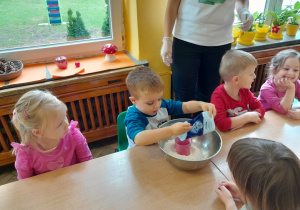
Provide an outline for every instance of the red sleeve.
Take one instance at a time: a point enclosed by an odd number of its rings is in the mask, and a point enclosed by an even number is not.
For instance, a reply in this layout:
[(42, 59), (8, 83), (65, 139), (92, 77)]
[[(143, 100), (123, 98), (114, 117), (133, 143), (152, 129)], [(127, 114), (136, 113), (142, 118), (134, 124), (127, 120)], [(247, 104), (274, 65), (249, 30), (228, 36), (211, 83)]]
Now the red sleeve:
[(220, 85), (214, 92), (211, 97), (211, 103), (213, 103), (214, 104), (217, 111), (217, 113), (214, 119), (215, 123), (217, 127), (220, 131), (225, 131), (230, 130), (231, 126), (231, 120), (227, 115), (226, 102), (226, 98), (223, 96)]
[(256, 98), (250, 90), (248, 90), (249, 106), (249, 108), (253, 111), (257, 111), (261, 114), (261, 118), (263, 118), (265, 113), (265, 110), (263, 106), (260, 101)]

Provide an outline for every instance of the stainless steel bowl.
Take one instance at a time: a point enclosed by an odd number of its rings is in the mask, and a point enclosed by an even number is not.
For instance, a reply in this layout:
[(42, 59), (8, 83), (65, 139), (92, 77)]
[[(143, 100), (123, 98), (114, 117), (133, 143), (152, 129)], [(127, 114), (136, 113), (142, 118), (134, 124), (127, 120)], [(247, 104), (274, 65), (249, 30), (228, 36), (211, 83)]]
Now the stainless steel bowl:
[[(199, 169), (203, 167), (209, 163), (212, 158), (218, 154), (222, 147), (222, 141), (221, 137), (217, 131), (214, 131), (207, 134), (200, 136), (196, 136), (192, 138), (192, 144), (202, 150), (204, 157), (204, 159), (196, 160), (184, 160), (167, 153), (164, 149), (164, 146), (167, 141), (172, 139), (176, 137), (169, 138), (158, 142), (158, 144), (165, 158), (173, 165), (180, 169), (185, 170), (194, 170)], [(188, 120), (190, 120), (185, 118), (181, 118), (179, 119), (171, 120), (161, 125), (160, 127), (164, 127), (169, 126), (177, 122), (183, 122)]]

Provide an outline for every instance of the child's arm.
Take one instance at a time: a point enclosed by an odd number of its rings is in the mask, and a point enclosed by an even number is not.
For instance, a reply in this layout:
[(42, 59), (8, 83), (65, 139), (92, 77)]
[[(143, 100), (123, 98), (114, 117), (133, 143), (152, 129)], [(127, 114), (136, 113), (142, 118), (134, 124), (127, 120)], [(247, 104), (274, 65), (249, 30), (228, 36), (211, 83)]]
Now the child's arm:
[(19, 180), (34, 176), (34, 172), (29, 160), (31, 160), (30, 159), (27, 153), (22, 149), (20, 145), (16, 143), (12, 143), (12, 146), (15, 148), (16, 152), (16, 157), (15, 166), (18, 176), (17, 175), (18, 180)]
[(280, 103), (284, 110), (286, 111), (290, 110), (295, 97), (295, 84), (289, 80), (287, 79), (282, 79), (278, 81), (278, 85), (282, 86), (287, 88), (286, 92), (283, 98), (282, 98)]
[(298, 120), (300, 120), (300, 109), (291, 109), (293, 110), (288, 110), (287, 114), (289, 114), (287, 115), (293, 119)]
[(273, 82), (267, 81), (261, 88), (260, 93), (260, 97), (264, 99), (265, 101), (270, 107), (272, 109), (279, 113), (284, 114), (286, 114), (286, 110), (282, 107), (281, 102), (281, 98), (278, 96), (279, 92), (274, 86)]
[(79, 122), (71, 121), (70, 126), (71, 131), (72, 129), (72, 136), (76, 144), (75, 150), (76, 156), (79, 162), (84, 162), (93, 159), (92, 155), (85, 138), (77, 127), (76, 127), (78, 123)]
[(229, 118), (231, 119), (231, 129), (236, 129), (243, 126), (244, 125), (248, 123), (257, 123), (261, 122), (261, 115), (260, 113), (256, 111), (251, 111), (253, 112), (247, 112), (241, 115)]
[(216, 116), (216, 109), (214, 104), (210, 103), (208, 103), (200, 101), (190, 101), (186, 102), (183, 102), (182, 107), (182, 109), (185, 114), (190, 113), (194, 113), (200, 111), (209, 111), (209, 116)]
[(238, 210), (236, 206), (232, 196), (229, 190), (224, 186), (219, 186), (221, 187), (218, 187), (215, 191), (217, 194), (220, 200), (224, 203), (226, 210)]
[(172, 136), (176, 136), (181, 135), (187, 132), (193, 128), (189, 123), (178, 122), (170, 126), (156, 129), (152, 130), (145, 130), (140, 132), (135, 136), (134, 141), (136, 145), (149, 145), (157, 142), (164, 139), (168, 138)]
[(262, 115), (259, 117), (263, 118), (265, 114), (265, 110), (263, 106), (260, 101), (256, 98), (250, 90), (249, 89), (248, 96), (249, 103), (249, 107), (252, 111), (256, 111), (260, 113)]

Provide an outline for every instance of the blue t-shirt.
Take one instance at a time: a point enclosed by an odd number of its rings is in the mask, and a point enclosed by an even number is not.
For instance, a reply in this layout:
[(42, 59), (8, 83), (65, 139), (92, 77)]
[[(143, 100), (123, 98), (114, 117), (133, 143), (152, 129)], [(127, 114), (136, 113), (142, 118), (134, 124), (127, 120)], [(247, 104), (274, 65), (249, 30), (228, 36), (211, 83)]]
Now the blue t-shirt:
[(169, 120), (168, 116), (170, 115), (174, 115), (183, 114), (182, 107), (182, 102), (178, 101), (171, 100), (171, 99), (167, 101), (163, 98), (162, 101), (161, 106), (156, 114), (152, 116), (144, 114), (137, 109), (135, 105), (129, 107), (124, 121), (126, 129), (126, 132), (128, 140), (128, 149), (136, 146), (134, 142), (134, 139), (137, 134), (142, 131), (146, 130), (150, 130), (159, 128), (160, 125)]

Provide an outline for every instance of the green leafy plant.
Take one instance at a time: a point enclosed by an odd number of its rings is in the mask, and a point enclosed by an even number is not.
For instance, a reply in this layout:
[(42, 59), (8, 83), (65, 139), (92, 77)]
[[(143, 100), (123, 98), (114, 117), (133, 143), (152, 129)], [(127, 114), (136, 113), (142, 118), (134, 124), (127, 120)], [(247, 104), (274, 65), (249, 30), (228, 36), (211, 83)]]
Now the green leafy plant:
[(261, 27), (259, 28), (263, 27), (265, 19), (266, 19), (264, 13), (260, 13), (257, 11), (253, 13), (254, 22), (258, 22), (258, 27)]
[(298, 1), (292, 6), (290, 5), (286, 8), (291, 9), (289, 10), (293, 13), (292, 14), (290, 17), (291, 17), (291, 22), (290, 20), (289, 24), (294, 25), (299, 25), (299, 21), (300, 17), (299, 13), (300, 11), (300, 2)]
[(68, 12), (68, 22), (69, 22), (67, 26), (67, 33), (68, 31), (67, 37), (70, 38), (90, 38), (90, 34), (86, 29), (83, 21), (81, 17), (81, 15), (79, 11), (76, 11), (76, 17), (73, 17), (73, 13), (72, 9), (69, 9)]
[[(256, 23), (254, 22), (259, 21), (259, 27), (263, 27), (263, 22), (264, 24), (265, 17), (263, 13), (259, 13), (257, 10), (254, 14), (253, 12), (253, 17), (254, 21), (249, 30), (248, 31), (248, 32), (252, 32), (256, 31)], [(239, 29), (242, 24), (240, 21), (237, 26)], [(260, 25), (260, 21), (262, 20), (262, 22)], [(234, 15), (237, 17), (238, 17), (238, 15)]]
[(299, 16), (298, 12), (300, 8), (300, 4), (298, 1), (292, 6), (293, 5), (288, 5), (286, 8), (282, 9), (279, 8), (274, 11), (268, 11), (267, 10), (266, 15), (270, 15), (273, 16), (273, 20), (272, 21), (273, 25), (275, 25), (280, 26), (285, 24), (291, 16), (291, 22), (295, 24), (296, 24), (298, 19), (300, 19), (300, 14)]
[(105, 18), (103, 23), (102, 25), (102, 29), (103, 35), (108, 36), (106, 35), (110, 35), (110, 22), (108, 6), (108, 0), (105, 0), (105, 5), (107, 9), (106, 10)]

